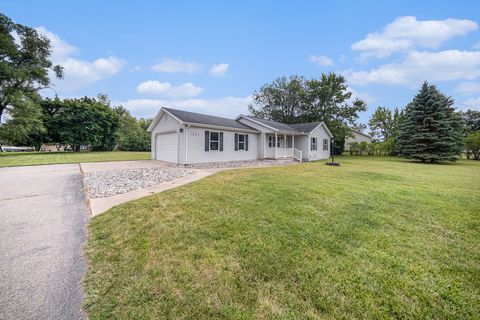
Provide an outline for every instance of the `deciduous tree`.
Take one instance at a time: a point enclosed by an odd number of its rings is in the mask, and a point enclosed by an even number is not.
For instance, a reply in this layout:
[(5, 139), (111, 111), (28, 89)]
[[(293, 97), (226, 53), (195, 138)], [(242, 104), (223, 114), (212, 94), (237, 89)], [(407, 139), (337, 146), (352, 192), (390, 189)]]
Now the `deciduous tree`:
[(117, 134), (117, 149), (125, 151), (146, 151), (150, 150), (151, 140), (150, 134), (146, 131), (151, 122), (151, 118), (147, 120), (142, 118), (138, 120), (130, 114), (128, 110), (121, 106), (114, 107), (114, 111), (118, 114), (120, 122)]
[(471, 133), (465, 138), (465, 143), (467, 150), (467, 157), (468, 159), (470, 153), (474, 156), (474, 160), (479, 160), (480, 158), (480, 131), (476, 131)]
[(44, 122), (47, 129), (47, 133), (44, 139), (48, 142), (60, 143), (66, 145), (71, 145), (75, 151), (79, 151), (80, 145), (89, 145), (96, 150), (112, 150), (116, 144), (116, 132), (119, 126), (119, 117), (107, 104), (106, 100), (85, 97), (80, 99), (66, 99), (62, 100), (57, 97), (53, 99), (46, 98), (41, 104), (43, 109)]
[(11, 110), (17, 106), (16, 103), (20, 101), (23, 107), (23, 102), (25, 98), (19, 100), (19, 95), (24, 95), (31, 98), (33, 93), (37, 93), (41, 89), (48, 87), (50, 84), (49, 72), (51, 71), (58, 77), (63, 77), (63, 68), (58, 65), (53, 65), (50, 59), (51, 49), (49, 41), (46, 37), (39, 35), (35, 29), (16, 23), (6, 16), (0, 13), (0, 122), (5, 111), (11, 111), (11, 117), (19, 113)]
[(475, 132), (480, 130), (480, 111), (477, 111), (469, 109), (469, 110), (460, 113), (465, 124), (465, 136), (469, 135), (470, 133)]
[(380, 141), (384, 141), (395, 135), (395, 126), (392, 111), (386, 107), (377, 107), (371, 116), (368, 122), (371, 131), (370, 134), (371, 136)]

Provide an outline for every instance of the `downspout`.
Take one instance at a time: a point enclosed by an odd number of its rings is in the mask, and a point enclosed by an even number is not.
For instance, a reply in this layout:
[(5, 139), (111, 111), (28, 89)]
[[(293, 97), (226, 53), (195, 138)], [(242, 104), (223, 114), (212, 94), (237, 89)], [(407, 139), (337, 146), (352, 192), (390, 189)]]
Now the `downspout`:
[(184, 165), (187, 165), (188, 163), (188, 147), (187, 145), (188, 141), (187, 137), (188, 129), (190, 126), (190, 125), (189, 123), (186, 127), (185, 125), (185, 144), (184, 142), (185, 146), (185, 158)]

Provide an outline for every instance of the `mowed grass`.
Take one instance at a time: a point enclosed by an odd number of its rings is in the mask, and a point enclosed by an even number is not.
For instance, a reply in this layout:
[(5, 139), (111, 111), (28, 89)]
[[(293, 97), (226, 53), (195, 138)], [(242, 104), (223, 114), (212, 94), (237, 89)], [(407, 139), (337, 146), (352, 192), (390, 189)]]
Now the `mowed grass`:
[(150, 152), (133, 152), (114, 151), (110, 152), (0, 152), (0, 167), (22, 166), (33, 165), (56, 164), (70, 163), (91, 162), (117, 161), (128, 160), (145, 160), (150, 159)]
[(394, 158), (344, 157), (339, 157), (342, 167), (329, 167), (320, 162), (283, 167), (226, 171), (188, 185), (119, 206), (91, 220), (89, 227), (89, 238), (85, 250), (88, 261), (88, 269), (84, 284), (86, 292), (85, 308), (91, 319), (390, 319), (479, 319), (480, 309), (480, 162), (462, 160), (457, 163), (436, 165), (415, 163)]

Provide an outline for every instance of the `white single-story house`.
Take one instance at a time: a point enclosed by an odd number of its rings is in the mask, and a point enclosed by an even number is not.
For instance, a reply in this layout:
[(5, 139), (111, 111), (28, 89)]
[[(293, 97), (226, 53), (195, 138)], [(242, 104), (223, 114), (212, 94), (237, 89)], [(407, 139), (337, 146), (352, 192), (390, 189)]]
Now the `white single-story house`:
[(353, 136), (354, 137), (346, 137), (344, 146), (344, 150), (347, 151), (349, 150), (350, 146), (353, 142), (359, 142), (357, 143), (363, 142), (372, 143), (372, 137), (359, 131), (355, 130), (352, 129), (351, 132)]
[(234, 119), (225, 118), (167, 108), (161, 108), (148, 129), (151, 134), (151, 157), (155, 160), (160, 160), (183, 165), (199, 163), (264, 159), (279, 159), (292, 158), (302, 161), (308, 161), (326, 159), (330, 156), (330, 143), (332, 135), (326, 125), (322, 122), (295, 124), (288, 124), (242, 115)]

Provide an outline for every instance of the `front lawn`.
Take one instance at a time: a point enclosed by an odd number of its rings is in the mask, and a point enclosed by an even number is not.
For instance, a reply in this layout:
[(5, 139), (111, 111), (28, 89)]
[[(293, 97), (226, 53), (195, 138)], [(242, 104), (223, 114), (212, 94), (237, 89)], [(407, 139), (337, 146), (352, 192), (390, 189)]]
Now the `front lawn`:
[(327, 167), (321, 162), (283, 167), (226, 171), (188, 185), (119, 206), (91, 220), (89, 227), (89, 239), (85, 250), (89, 267), (84, 283), (86, 294), (86, 309), (91, 319), (340, 319), (378, 319), (391, 318), (414, 319), (475, 319), (480, 313), (480, 162), (462, 160), (455, 164), (419, 164), (391, 158), (349, 157), (339, 157), (342, 167)]
[(130, 152), (115, 151), (111, 152), (0, 152), (0, 167), (22, 166), (31, 165), (56, 164), (70, 163), (91, 162), (117, 161), (128, 160), (145, 160), (150, 159), (150, 152)]

